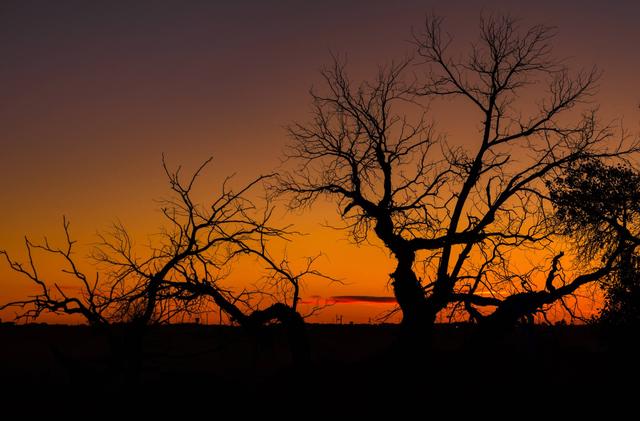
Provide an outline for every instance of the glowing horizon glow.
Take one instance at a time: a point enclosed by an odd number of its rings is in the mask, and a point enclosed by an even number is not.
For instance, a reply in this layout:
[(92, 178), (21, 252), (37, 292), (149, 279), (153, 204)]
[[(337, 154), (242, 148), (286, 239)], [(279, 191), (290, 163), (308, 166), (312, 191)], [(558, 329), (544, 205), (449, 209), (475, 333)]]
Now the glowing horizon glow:
[[(293, 121), (306, 121), (309, 117), (308, 88), (321, 85), (318, 69), (330, 61), (329, 51), (348, 54), (349, 69), (355, 80), (375, 75), (375, 66), (413, 51), (407, 40), (412, 26), (419, 31), (425, 13), (434, 11), (446, 18), (447, 27), (462, 48), (475, 39), (480, 12), (505, 12), (524, 17), (524, 25), (542, 23), (559, 27), (553, 46), (558, 57), (568, 57), (571, 69), (596, 65), (605, 72), (597, 99), (605, 119), (622, 118), (630, 132), (637, 132), (640, 56), (634, 53), (640, 30), (634, 19), (640, 15), (640, 4), (613, 4), (603, 8), (601, 2), (541, 2), (515, 5), (507, 1), (491, 1), (482, 5), (454, 0), (444, 5), (411, 0), (396, 4), (380, 1), (344, 4), (334, 1), (312, 4), (248, 1), (235, 4), (186, 4), (164, 1), (131, 5), (89, 4), (82, 2), (13, 4), (0, 5), (0, 50), (4, 62), (0, 70), (4, 100), (0, 106), (2, 153), (0, 157), (0, 200), (3, 204), (0, 248), (23, 260), (23, 235), (38, 241), (44, 234), (54, 240), (62, 240), (61, 217), (67, 214), (82, 257), (87, 254), (96, 232), (104, 230), (113, 220), (121, 220), (140, 244), (157, 231), (160, 221), (156, 201), (169, 193), (159, 160), (164, 152), (171, 164), (193, 168), (211, 155), (216, 159), (199, 186), (202, 198), (210, 188), (217, 189), (225, 176), (235, 173), (238, 184), (278, 169), (287, 137), (282, 127)], [(324, 253), (320, 269), (342, 280), (343, 284), (319, 281), (304, 287), (303, 298), (321, 297), (323, 304), (335, 297), (387, 297), (393, 294), (388, 284), (393, 261), (374, 239), (371, 245), (353, 246), (343, 233), (322, 226), (340, 222), (334, 205), (322, 201), (306, 212), (282, 213), (282, 222), (295, 224), (296, 229), (309, 234), (295, 241), (295, 257)], [(452, 141), (470, 142), (479, 118), (445, 100), (432, 106), (438, 132), (446, 132)], [(385, 303), (339, 300), (309, 320), (333, 322), (338, 313), (349, 321), (364, 322), (377, 316)], [(12, 273), (0, 262), (0, 298), (2, 302), (26, 296), (33, 290), (29, 283)], [(65, 283), (55, 262), (44, 261), (42, 270)], [(256, 276), (240, 268), (231, 283)], [(11, 309), (0, 314), (3, 320), (12, 319)], [(47, 316), (42, 320), (53, 323), (63, 319)], [(581, 8), (580, 18), (575, 15), (576, 4)], [(87, 272), (93, 270), (85, 260)]]

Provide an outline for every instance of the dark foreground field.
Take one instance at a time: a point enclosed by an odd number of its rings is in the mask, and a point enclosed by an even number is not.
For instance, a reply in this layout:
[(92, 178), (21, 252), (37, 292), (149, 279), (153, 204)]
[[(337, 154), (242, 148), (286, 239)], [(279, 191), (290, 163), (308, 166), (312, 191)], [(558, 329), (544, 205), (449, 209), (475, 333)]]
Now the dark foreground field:
[(83, 326), (39, 325), (12, 326), (3, 324), (0, 328), (0, 368), (3, 396), (67, 396), (117, 397), (121, 404), (137, 400), (143, 394), (151, 393), (161, 400), (163, 396), (216, 399), (218, 403), (239, 400), (244, 402), (267, 401), (286, 408), (292, 402), (326, 408), (335, 405), (395, 405), (403, 401), (410, 405), (463, 405), (482, 401), (491, 408), (515, 401), (571, 405), (577, 395), (582, 403), (597, 399), (638, 395), (638, 348), (634, 342), (634, 332), (607, 333), (589, 326), (528, 327), (486, 340), (471, 326), (437, 326), (431, 349), (415, 351), (397, 346), (397, 327), (364, 325), (308, 325), (312, 362), (301, 368), (293, 367), (283, 332), (276, 328), (258, 339), (232, 327), (191, 325), (176, 325), (153, 328), (143, 341), (141, 361), (114, 357), (103, 334)]

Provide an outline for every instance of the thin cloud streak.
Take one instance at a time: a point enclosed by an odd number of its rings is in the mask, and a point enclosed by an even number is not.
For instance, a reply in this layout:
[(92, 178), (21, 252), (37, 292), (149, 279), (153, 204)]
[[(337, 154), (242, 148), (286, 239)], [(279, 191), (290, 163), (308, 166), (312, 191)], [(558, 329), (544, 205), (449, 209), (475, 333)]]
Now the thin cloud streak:
[(338, 304), (396, 304), (396, 299), (391, 296), (378, 296), (356, 295), (332, 296), (326, 298), (318, 295), (314, 295), (304, 299), (300, 300), (300, 304), (314, 305), (318, 306), (323, 304), (328, 306)]
[(393, 297), (389, 296), (374, 296), (352, 295), (348, 295), (344, 296), (333, 296), (328, 298), (328, 302), (333, 302), (341, 304), (367, 303), (386, 304), (395, 304), (397, 300)]

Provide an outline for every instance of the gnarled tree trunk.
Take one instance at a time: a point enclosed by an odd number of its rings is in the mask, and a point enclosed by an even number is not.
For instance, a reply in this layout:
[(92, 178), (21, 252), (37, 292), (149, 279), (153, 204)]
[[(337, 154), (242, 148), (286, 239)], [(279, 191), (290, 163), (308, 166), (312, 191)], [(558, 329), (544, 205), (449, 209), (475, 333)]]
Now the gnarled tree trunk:
[(431, 329), (435, 320), (435, 316), (431, 314), (425, 292), (412, 267), (415, 260), (415, 253), (411, 251), (396, 253), (397, 263), (395, 271), (391, 274), (395, 297), (402, 311), (403, 315), (402, 325), (405, 331), (412, 336), (426, 336)]

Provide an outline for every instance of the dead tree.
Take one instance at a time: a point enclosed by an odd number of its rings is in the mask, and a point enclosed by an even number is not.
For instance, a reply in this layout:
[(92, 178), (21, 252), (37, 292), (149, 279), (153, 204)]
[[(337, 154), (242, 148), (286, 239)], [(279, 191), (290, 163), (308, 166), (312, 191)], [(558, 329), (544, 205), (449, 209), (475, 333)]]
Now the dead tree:
[[(74, 241), (71, 236), (68, 221), (64, 218), (65, 248), (53, 247), (46, 238), (43, 244), (35, 244), (29, 239), (25, 240), (28, 264), (15, 261), (6, 251), (0, 251), (12, 269), (26, 277), (40, 289), (35, 296), (2, 305), (1, 309), (11, 307), (20, 309), (16, 319), (34, 320), (45, 312), (80, 315), (91, 325), (107, 331), (114, 339), (113, 348), (122, 348), (120, 342), (126, 342), (126, 347), (140, 349), (146, 326), (168, 322), (182, 314), (213, 310), (216, 306), (233, 321), (254, 333), (271, 322), (283, 323), (289, 334), (293, 358), (299, 363), (306, 359), (307, 349), (303, 318), (297, 310), (301, 283), (307, 276), (318, 276), (330, 279), (312, 268), (316, 258), (310, 258), (297, 273), (286, 258), (275, 258), (269, 249), (270, 241), (288, 241), (295, 233), (288, 226), (278, 227), (271, 224), (272, 208), (269, 204), (259, 207), (249, 198), (251, 191), (269, 176), (261, 176), (237, 190), (229, 189), (230, 179), (226, 179), (218, 195), (206, 205), (197, 204), (192, 196), (192, 190), (199, 175), (212, 160), (208, 159), (185, 182), (180, 179), (180, 168), (172, 172), (163, 162), (174, 198), (163, 201), (161, 209), (166, 223), (157, 241), (144, 248), (136, 247), (128, 231), (120, 224), (116, 224), (110, 232), (100, 235), (100, 241), (91, 258), (98, 267), (96, 278), (91, 279), (81, 271), (73, 251)], [(251, 256), (258, 260), (268, 281), (259, 289), (237, 291), (222, 284), (241, 256)], [(79, 281), (80, 293), (68, 293), (57, 281), (40, 276), (34, 250), (60, 256), (65, 262), (62, 271)]]
[[(418, 60), (407, 59), (380, 68), (374, 80), (355, 84), (347, 75), (345, 63), (338, 59), (322, 71), (324, 89), (312, 91), (312, 119), (289, 126), (291, 141), (286, 153), (293, 170), (279, 178), (278, 192), (289, 195), (292, 207), (310, 206), (322, 196), (335, 201), (346, 228), (357, 243), (373, 235), (383, 243), (397, 263), (390, 275), (396, 299), (403, 313), (403, 324), (409, 328), (429, 328), (444, 309), (464, 310), (473, 318), (511, 320), (534, 311), (602, 274), (601, 268), (562, 287), (540, 291), (540, 299), (522, 301), (519, 294), (536, 290), (536, 282), (514, 273), (508, 259), (511, 252), (526, 249), (544, 249), (553, 239), (554, 231), (545, 217), (550, 207), (544, 181), (556, 172), (585, 157), (617, 156), (637, 151), (637, 146), (615, 141), (613, 128), (599, 123), (595, 107), (581, 108), (593, 95), (600, 74), (595, 69), (573, 75), (551, 53), (552, 29), (541, 25), (521, 29), (514, 19), (495, 17), (480, 20), (480, 38), (463, 57), (450, 52), (452, 38), (443, 31), (441, 18), (428, 17), (423, 32), (415, 34)], [(449, 97), (473, 107), (482, 123), (478, 131), (462, 141), (453, 143), (435, 133), (425, 101), (433, 108), (442, 97)], [(411, 76), (414, 64), (426, 69), (425, 78)], [(534, 94), (535, 101), (525, 101)]]

